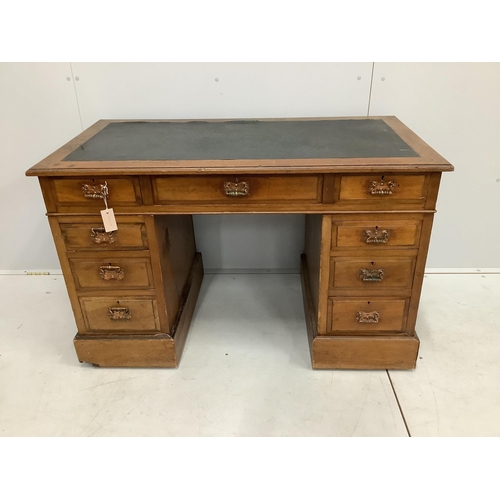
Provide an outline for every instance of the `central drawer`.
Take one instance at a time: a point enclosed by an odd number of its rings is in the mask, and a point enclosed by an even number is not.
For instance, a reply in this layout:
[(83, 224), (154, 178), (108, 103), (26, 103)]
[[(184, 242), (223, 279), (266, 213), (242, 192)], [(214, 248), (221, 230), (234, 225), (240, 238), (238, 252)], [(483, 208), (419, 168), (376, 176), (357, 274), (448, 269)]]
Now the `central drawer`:
[(225, 204), (244, 203), (284, 203), (289, 202), (320, 203), (322, 198), (322, 175), (245, 175), (241, 176), (225, 175), (208, 175), (204, 176), (170, 176), (152, 177), (154, 204), (191, 203), (220, 203)]

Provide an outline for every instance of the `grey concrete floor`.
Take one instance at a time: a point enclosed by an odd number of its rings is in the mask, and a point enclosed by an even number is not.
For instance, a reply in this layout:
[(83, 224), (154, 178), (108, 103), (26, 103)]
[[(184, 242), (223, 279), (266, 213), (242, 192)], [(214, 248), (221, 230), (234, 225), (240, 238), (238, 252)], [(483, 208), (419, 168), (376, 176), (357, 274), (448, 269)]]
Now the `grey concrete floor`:
[(0, 436), (409, 436), (500, 436), (500, 275), (429, 275), (425, 277), (417, 329), (422, 344), (416, 371), (312, 371), (310, 363), (299, 276), (291, 274), (206, 274), (179, 369), (106, 369), (78, 363), (72, 343), (76, 329), (62, 276), (0, 276)]

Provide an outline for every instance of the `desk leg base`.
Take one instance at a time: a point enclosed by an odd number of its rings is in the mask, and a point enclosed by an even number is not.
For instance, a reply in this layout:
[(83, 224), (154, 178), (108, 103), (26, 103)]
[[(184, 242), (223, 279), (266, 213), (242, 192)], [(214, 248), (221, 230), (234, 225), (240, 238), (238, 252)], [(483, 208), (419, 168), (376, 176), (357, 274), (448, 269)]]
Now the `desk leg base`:
[(416, 334), (410, 335), (364, 336), (335, 336), (317, 335), (316, 314), (312, 299), (306, 257), (302, 254), (301, 265), (301, 279), (305, 313), (312, 364), (313, 369), (415, 369), (420, 342)]
[(147, 335), (76, 335), (74, 343), (78, 358), (80, 362), (87, 362), (100, 367), (153, 367), (176, 368), (179, 364), (203, 278), (203, 267), (201, 254), (197, 253), (192, 269), (185, 288), (185, 293), (179, 309), (179, 313), (174, 327), (172, 336), (167, 334)]
[(90, 363), (98, 367), (155, 367), (176, 368), (178, 363), (176, 357), (174, 340), (167, 334), (149, 335), (116, 336), (110, 337), (81, 335), (77, 334), (73, 340), (79, 361)]
[(360, 337), (316, 337), (313, 342), (312, 355), (312, 365), (314, 369), (415, 369), (419, 346), (419, 340), (415, 333), (415, 336)]

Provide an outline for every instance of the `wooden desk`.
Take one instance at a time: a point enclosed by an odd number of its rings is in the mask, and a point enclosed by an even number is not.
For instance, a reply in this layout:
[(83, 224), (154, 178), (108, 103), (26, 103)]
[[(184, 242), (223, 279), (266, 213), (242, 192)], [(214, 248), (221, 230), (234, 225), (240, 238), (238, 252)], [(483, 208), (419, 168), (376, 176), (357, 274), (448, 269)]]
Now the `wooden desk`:
[[(74, 342), (79, 361), (101, 366), (128, 367), (178, 367), (203, 276), (202, 256), (196, 250), (192, 214), (259, 213), (306, 213), (305, 251), (301, 258), (303, 297), (313, 368), (414, 369), (420, 343), (414, 330), (441, 173), (454, 168), (393, 116), (378, 118), (332, 118), (270, 120), (148, 121), (101, 120), (29, 170), (26, 175), (39, 177), (50, 224), (78, 329)], [(108, 190), (107, 202), (115, 211), (118, 231), (105, 233), (99, 212), (104, 208), (104, 185)]]

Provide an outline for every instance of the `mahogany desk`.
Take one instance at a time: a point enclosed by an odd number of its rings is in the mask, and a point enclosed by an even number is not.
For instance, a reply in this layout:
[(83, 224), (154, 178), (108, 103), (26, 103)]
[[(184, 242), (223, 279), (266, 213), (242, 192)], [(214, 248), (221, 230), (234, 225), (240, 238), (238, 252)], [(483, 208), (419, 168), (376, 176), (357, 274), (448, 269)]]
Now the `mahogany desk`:
[[(197, 252), (191, 214), (262, 213), (306, 213), (305, 249), (300, 261), (305, 313), (313, 368), (400, 369), (415, 368), (419, 345), (415, 324), (441, 173), (454, 168), (395, 117), (263, 120), (151, 121), (101, 120), (26, 172), (28, 176), (38, 176), (78, 330), (74, 343), (79, 360), (101, 366), (126, 367), (178, 367), (203, 276), (202, 256)], [(115, 212), (118, 230), (106, 232), (100, 213), (106, 201)]]

